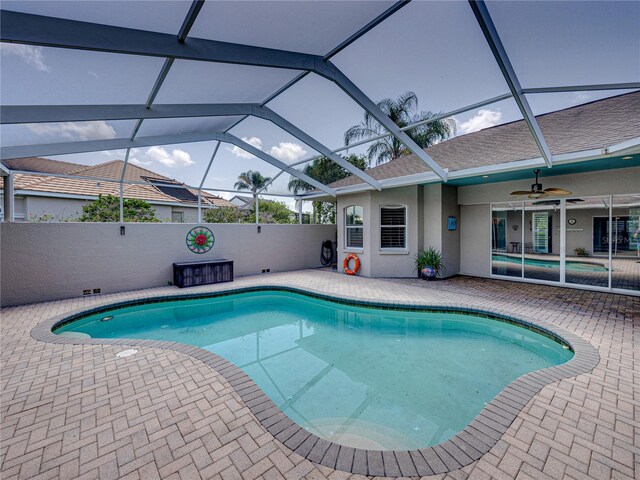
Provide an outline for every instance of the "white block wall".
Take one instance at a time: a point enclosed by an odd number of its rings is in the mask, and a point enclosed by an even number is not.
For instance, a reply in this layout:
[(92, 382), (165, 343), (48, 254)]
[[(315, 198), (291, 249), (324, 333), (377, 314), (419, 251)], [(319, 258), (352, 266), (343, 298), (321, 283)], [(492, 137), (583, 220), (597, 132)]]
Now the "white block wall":
[(126, 224), (126, 235), (120, 235), (120, 224), (56, 223), (1, 223), (0, 228), (0, 305), (5, 306), (82, 296), (82, 290), (100, 288), (103, 294), (166, 285), (172, 280), (172, 262), (227, 258), (234, 261), (235, 276), (259, 274), (264, 268), (276, 272), (320, 266), (321, 241), (335, 239), (336, 225), (262, 225), (258, 234), (256, 225), (208, 224), (217, 239), (213, 249), (205, 254), (193, 254), (185, 244), (186, 233), (195, 225), (171, 224)]

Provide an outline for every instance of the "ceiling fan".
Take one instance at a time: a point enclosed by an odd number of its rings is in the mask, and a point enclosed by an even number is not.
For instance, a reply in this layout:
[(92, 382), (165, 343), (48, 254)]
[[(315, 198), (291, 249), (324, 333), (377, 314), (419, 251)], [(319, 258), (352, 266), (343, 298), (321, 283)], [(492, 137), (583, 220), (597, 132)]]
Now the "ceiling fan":
[(552, 187), (543, 190), (542, 185), (538, 180), (539, 169), (532, 170), (536, 176), (535, 183), (531, 185), (531, 191), (515, 191), (510, 193), (510, 195), (515, 196), (522, 196), (526, 195), (528, 198), (533, 199), (545, 198), (551, 196), (564, 196), (571, 195), (572, 192), (559, 188)]

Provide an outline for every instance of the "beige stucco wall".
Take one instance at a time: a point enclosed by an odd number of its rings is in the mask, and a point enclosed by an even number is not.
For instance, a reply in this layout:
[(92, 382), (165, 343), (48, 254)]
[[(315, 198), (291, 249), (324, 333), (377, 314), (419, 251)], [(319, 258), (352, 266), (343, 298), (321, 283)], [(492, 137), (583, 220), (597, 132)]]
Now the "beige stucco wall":
[[(418, 240), (419, 234), (418, 230), (419, 224), (418, 219), (421, 212), (418, 203), (418, 186), (389, 189), (378, 192), (371, 192), (371, 213), (369, 220), (371, 239), (371, 277), (408, 277), (417, 275), (414, 257), (417, 253), (419, 248)], [(407, 248), (402, 250), (383, 250), (379, 247), (381, 243), (380, 226), (380, 210), (383, 205), (405, 205), (407, 209), (407, 230), (406, 234)]]
[(439, 228), (442, 216), (442, 190), (440, 184), (431, 184), (423, 186), (423, 200), (422, 204), (423, 220), (423, 239), (421, 244), (421, 248), (426, 248), (433, 246), (440, 249), (442, 241), (442, 229)]
[[(26, 196), (22, 212), (20, 213), (25, 213), (25, 220), (33, 216), (53, 215), (56, 221), (64, 221), (68, 219), (77, 219), (82, 213), (82, 208), (88, 201), (80, 199), (70, 199), (35, 196)], [(20, 211), (16, 205), (16, 212)]]
[[(460, 210), (457, 201), (457, 187), (442, 185), (442, 216), (441, 220), (442, 238), (441, 250), (445, 264), (446, 269), (443, 276), (450, 276), (458, 274), (460, 269)], [(456, 230), (448, 230), (448, 216), (452, 216), (456, 218)]]
[[(340, 271), (345, 256), (352, 252), (357, 254), (361, 260), (360, 275), (375, 277), (416, 277), (415, 258), (419, 249), (431, 246), (439, 249), (445, 258), (446, 276), (456, 275), (459, 270), (459, 245), (460, 231), (447, 231), (447, 216), (457, 216), (459, 225), (459, 209), (457, 203), (457, 188), (434, 184), (422, 186), (411, 186), (347, 195), (339, 195), (338, 200), (338, 256)], [(384, 205), (405, 205), (407, 209), (407, 248), (400, 250), (384, 250), (380, 248), (380, 208)], [(346, 250), (344, 243), (344, 209), (352, 205), (361, 205), (364, 211), (364, 245), (362, 249)]]
[(461, 206), (459, 227), (460, 231), (460, 273), (469, 275), (480, 276), (487, 276), (489, 273), (489, 257), (490, 239), (489, 235), (490, 215), (490, 209), (488, 205), (481, 205)]
[(226, 258), (234, 261), (235, 276), (258, 274), (267, 267), (273, 272), (315, 267), (320, 267), (320, 252), (322, 240), (334, 240), (336, 227), (332, 225), (262, 225), (260, 234), (255, 225), (223, 224), (209, 224), (216, 238), (215, 246), (209, 253), (198, 255), (189, 251), (185, 243), (185, 237), (191, 226), (180, 224), (126, 224), (126, 234), (122, 237), (119, 224), (55, 223), (1, 223), (0, 228), (0, 293), (2, 306), (82, 296), (83, 289), (101, 288), (102, 294), (165, 285), (172, 280), (172, 262)]
[[(356, 253), (361, 261), (360, 275), (370, 277), (407, 277), (416, 275), (413, 258), (418, 249), (419, 221), (418, 186), (413, 186), (373, 192), (368, 192), (350, 195), (342, 195), (338, 197), (338, 270), (342, 272), (342, 263), (347, 254)], [(407, 205), (407, 248), (393, 251), (380, 249), (380, 208), (384, 205)], [(358, 205), (363, 207), (364, 222), (364, 240), (362, 249), (345, 249), (345, 243), (344, 222), (345, 208), (352, 205)]]

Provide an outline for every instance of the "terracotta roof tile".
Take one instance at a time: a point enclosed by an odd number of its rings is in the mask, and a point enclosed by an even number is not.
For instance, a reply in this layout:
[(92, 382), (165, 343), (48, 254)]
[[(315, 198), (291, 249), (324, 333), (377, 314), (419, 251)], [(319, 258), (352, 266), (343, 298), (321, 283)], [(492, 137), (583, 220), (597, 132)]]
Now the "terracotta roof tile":
[[(85, 196), (112, 195), (119, 196), (119, 183), (85, 179), (81, 177), (90, 177), (120, 180), (123, 166), (123, 160), (115, 160), (92, 166), (33, 157), (34, 158), (13, 159), (2, 162), (12, 170), (42, 173), (78, 175), (79, 178), (66, 178), (44, 175), (16, 174), (15, 183), (15, 190), (22, 190), (64, 194), (72, 194)], [(196, 206), (197, 201), (185, 201), (170, 195), (168, 188), (164, 193), (153, 185), (125, 184), (124, 189), (125, 197), (157, 202), (183, 203)], [(170, 184), (183, 185), (179, 182), (134, 164), (128, 164), (124, 180), (137, 182), (156, 181)], [(213, 194), (202, 191), (203, 206), (233, 206), (230, 202)], [(187, 189), (196, 196), (198, 191), (194, 189)]]

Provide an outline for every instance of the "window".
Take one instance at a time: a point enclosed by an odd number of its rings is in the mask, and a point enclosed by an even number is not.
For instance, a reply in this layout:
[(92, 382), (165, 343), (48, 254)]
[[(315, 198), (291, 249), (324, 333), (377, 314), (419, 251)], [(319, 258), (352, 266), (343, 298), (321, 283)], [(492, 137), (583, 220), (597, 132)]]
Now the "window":
[(380, 249), (406, 249), (406, 207), (399, 205), (381, 206), (381, 215), (380, 219), (381, 231), (381, 238)]
[(183, 217), (183, 212), (181, 211), (172, 211), (172, 223), (182, 223), (184, 222)]
[(345, 235), (345, 244), (346, 248), (363, 248), (363, 207), (359, 206), (350, 206), (345, 209), (345, 226), (346, 230)]

